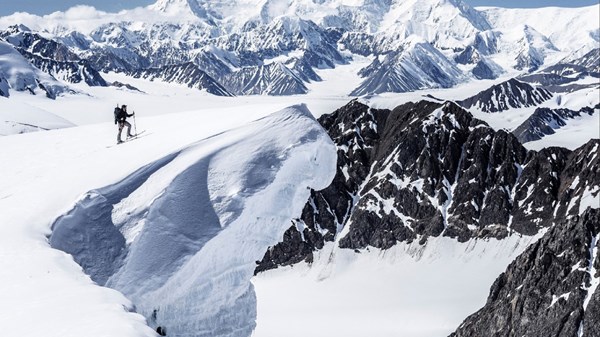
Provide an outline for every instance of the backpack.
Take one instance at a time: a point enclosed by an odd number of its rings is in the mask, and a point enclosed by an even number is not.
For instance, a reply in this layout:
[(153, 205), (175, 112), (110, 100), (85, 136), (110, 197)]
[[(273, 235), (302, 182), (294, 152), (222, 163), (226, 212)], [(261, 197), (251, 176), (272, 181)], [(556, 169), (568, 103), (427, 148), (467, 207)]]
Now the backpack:
[(121, 108), (117, 107), (114, 110), (114, 121), (115, 125), (117, 124), (119, 117), (119, 116), (121, 112)]

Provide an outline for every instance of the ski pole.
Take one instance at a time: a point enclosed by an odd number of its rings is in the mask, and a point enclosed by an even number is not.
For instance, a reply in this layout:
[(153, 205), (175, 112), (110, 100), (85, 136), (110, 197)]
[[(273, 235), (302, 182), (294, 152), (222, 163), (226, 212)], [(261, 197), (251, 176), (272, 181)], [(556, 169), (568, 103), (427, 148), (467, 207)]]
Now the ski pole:
[(134, 126), (134, 130), (137, 138), (138, 133), (137, 132), (136, 120), (135, 115), (135, 111), (133, 111)]

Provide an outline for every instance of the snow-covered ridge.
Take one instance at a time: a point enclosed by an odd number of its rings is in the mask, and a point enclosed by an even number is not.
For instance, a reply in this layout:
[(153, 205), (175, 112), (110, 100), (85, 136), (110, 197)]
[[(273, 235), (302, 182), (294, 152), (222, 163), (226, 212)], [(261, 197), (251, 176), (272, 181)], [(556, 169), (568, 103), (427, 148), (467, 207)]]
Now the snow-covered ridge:
[(600, 28), (597, 23), (600, 22), (600, 13), (597, 5), (578, 8), (551, 7), (524, 9), (522, 8), (516, 9), (489, 7), (477, 7), (476, 10), (480, 11), (492, 26), (499, 29), (508, 29), (526, 24), (547, 37), (559, 48), (568, 48), (574, 50), (578, 50), (583, 47), (581, 42), (586, 41), (586, 45), (592, 43), (584, 53), (595, 47), (592, 41), (596, 41), (595, 48), (600, 38)]
[(295, 106), (240, 128), (207, 139), (147, 165), (115, 184), (86, 193), (74, 208), (55, 222), (50, 240), (52, 246), (71, 253), (89, 275), (97, 282), (119, 290), (134, 302), (138, 311), (146, 316), (153, 327), (166, 327), (170, 334), (183, 335), (193, 331), (195, 336), (247, 336), (254, 330), (256, 314), (255, 296), (250, 281), (256, 262), (268, 246), (276, 243), (292, 219), (300, 214), (311, 188), (320, 189), (329, 184), (335, 172), (335, 146), (305, 106)]
[(59, 82), (49, 74), (43, 72), (31, 64), (10, 44), (4, 41), (0, 40), (0, 97), (9, 97), (12, 90), (19, 91), (28, 91), (33, 94), (40, 93), (44, 94), (50, 98), (56, 98), (56, 96), (70, 90), (67, 86)]

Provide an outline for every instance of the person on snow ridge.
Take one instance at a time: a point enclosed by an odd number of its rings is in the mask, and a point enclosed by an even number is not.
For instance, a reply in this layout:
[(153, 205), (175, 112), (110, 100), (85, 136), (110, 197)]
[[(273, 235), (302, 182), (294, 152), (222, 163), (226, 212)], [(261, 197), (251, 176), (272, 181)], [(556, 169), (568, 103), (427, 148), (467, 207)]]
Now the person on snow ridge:
[(135, 136), (131, 134), (131, 124), (125, 120), (127, 119), (125, 118), (131, 117), (136, 113), (128, 114), (127, 111), (127, 107), (126, 105), (122, 105), (120, 109), (118, 106), (115, 110), (115, 124), (118, 124), (118, 133), (117, 140), (118, 144), (122, 143), (121, 136), (122, 131), (125, 125), (126, 127), (127, 125), (127, 137), (133, 137)]

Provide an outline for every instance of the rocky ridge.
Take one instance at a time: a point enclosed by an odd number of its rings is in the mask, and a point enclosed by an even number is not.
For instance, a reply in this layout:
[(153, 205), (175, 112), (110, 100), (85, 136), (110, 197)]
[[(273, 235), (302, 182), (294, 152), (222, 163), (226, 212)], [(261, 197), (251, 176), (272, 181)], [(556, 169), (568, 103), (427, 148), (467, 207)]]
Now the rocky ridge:
[(0, 32), (0, 37), (4, 38), (7, 42), (15, 46), (15, 49), (28, 60), (32, 65), (55, 78), (70, 83), (77, 83), (84, 82), (90, 86), (107, 86), (109, 85), (89, 61), (80, 57), (65, 46), (58, 42), (44, 37), (39, 34), (32, 32), (27, 27), (22, 27), (14, 26), (3, 32)]
[[(312, 259), (312, 252), (321, 248), (326, 241), (338, 241), (341, 248), (360, 249), (371, 247), (383, 249), (390, 248), (398, 242), (426, 242), (428, 237), (441, 235), (454, 238), (462, 242), (474, 238), (504, 238), (511, 232), (532, 235), (580, 212), (590, 190), (600, 189), (599, 154), (600, 140), (592, 140), (574, 152), (561, 148), (547, 148), (539, 152), (526, 150), (514, 135), (505, 131), (496, 131), (456, 104), (424, 101), (402, 105), (392, 110), (373, 109), (355, 100), (331, 114), (322, 116), (319, 120), (338, 147), (338, 168), (333, 183), (323, 191), (313, 191), (300, 218), (295, 220), (280, 243), (270, 248), (258, 264), (256, 272)], [(345, 235), (339, 238), (343, 228)]]
[(541, 139), (547, 135), (554, 134), (556, 130), (566, 126), (570, 120), (580, 117), (585, 114), (592, 115), (595, 113), (600, 113), (600, 104), (597, 104), (594, 108), (588, 107), (584, 107), (578, 111), (563, 108), (559, 109), (541, 108), (537, 108), (532, 115), (519, 126), (512, 131), (512, 132), (520, 142), (524, 143)]
[(505, 111), (514, 108), (519, 108), (536, 106), (550, 99), (553, 95), (547, 90), (540, 87), (535, 87), (527, 83), (522, 82), (516, 79), (512, 79), (493, 86), (473, 96), (458, 102), (457, 103), (467, 109), (475, 108), (484, 112), (493, 113)]
[(561, 221), (554, 226), (536, 243), (531, 246), (512, 263), (508, 266), (507, 270), (498, 277), (492, 286), (485, 306), (465, 320), (450, 337), (475, 336), (552, 336), (573, 337), (586, 336), (593, 337), (600, 336), (600, 290), (598, 286), (600, 279), (600, 215), (599, 209), (589, 209), (580, 216), (576, 215)]

